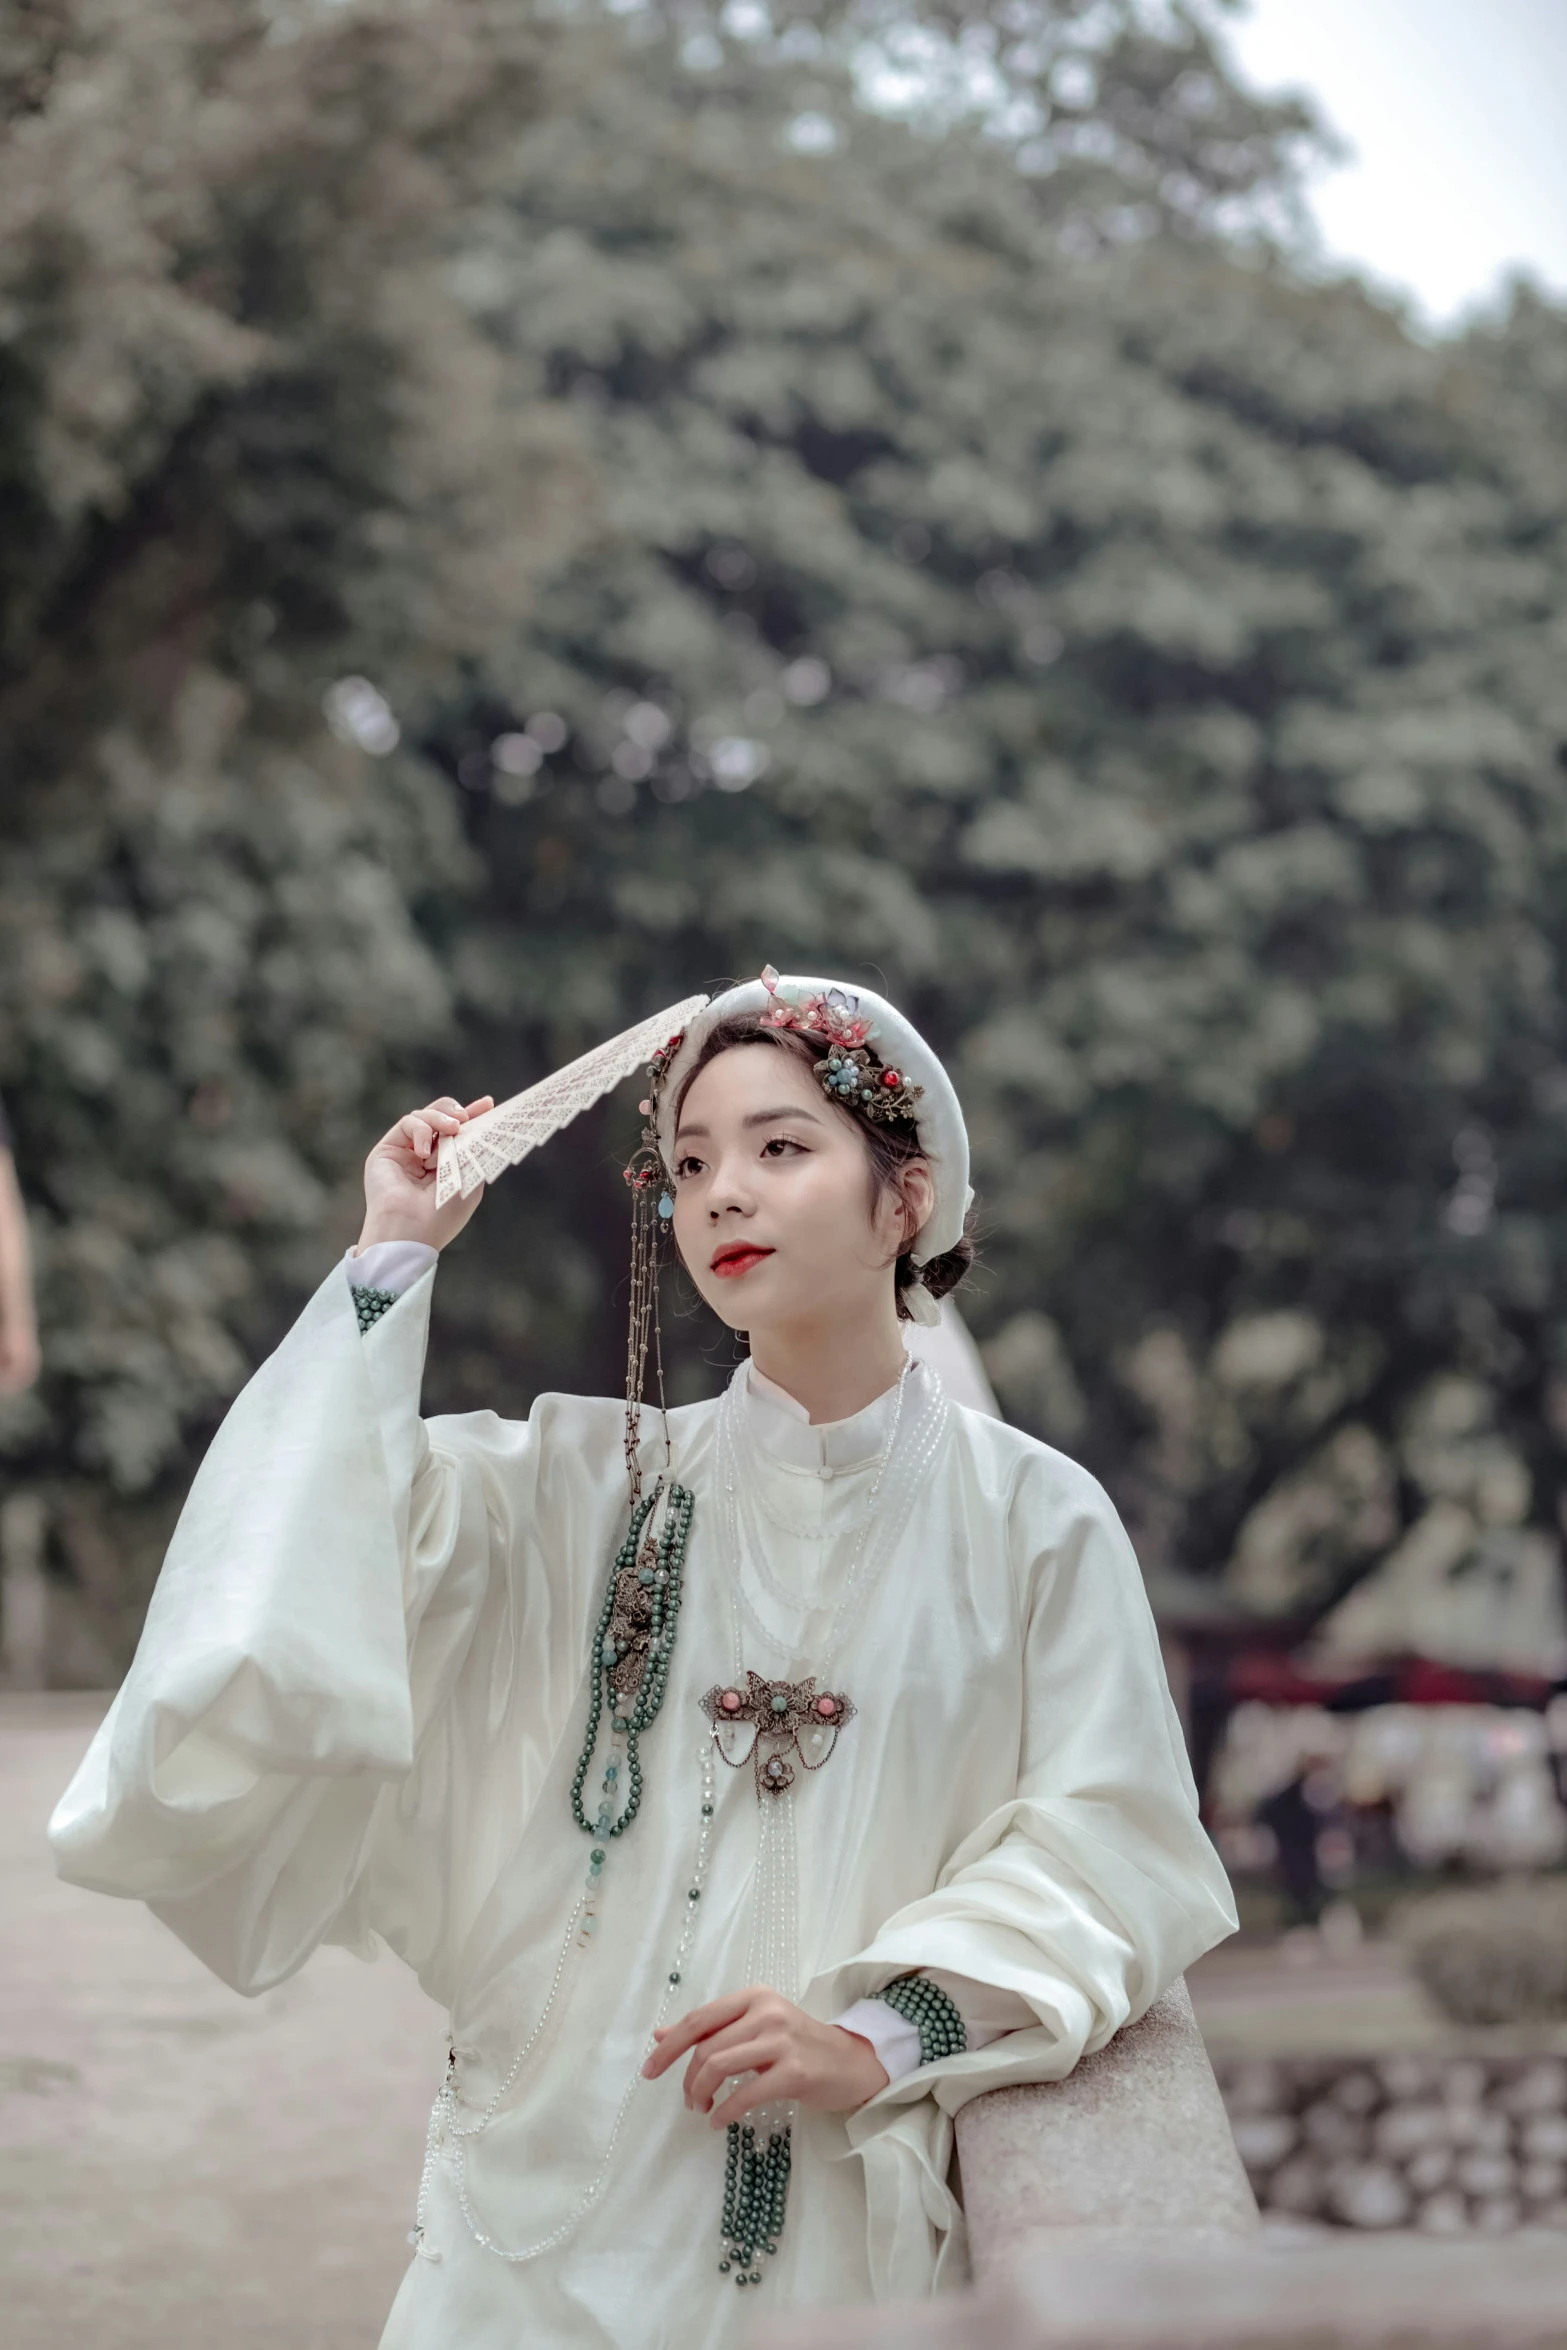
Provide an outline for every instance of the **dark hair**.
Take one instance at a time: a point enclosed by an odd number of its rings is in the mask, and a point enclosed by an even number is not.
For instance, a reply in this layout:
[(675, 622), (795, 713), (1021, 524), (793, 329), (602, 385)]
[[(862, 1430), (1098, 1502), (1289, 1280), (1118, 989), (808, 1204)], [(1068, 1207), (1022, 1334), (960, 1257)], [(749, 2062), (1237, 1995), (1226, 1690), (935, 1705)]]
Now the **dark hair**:
[[(724, 1052), (742, 1045), (764, 1043), (789, 1053), (813, 1070), (829, 1049), (827, 1042), (797, 1031), (761, 1026), (758, 1014), (730, 1014), (714, 1024), (703, 1039), (691, 1068), (682, 1080), (672, 1109), (677, 1125), (688, 1091), (701, 1071)], [(837, 1104), (830, 1105), (857, 1129), (866, 1148), (871, 1179), (870, 1200), (872, 1209), (884, 1191), (901, 1191), (901, 1171), (913, 1159), (924, 1156), (914, 1122), (902, 1119), (874, 1123)], [(966, 1229), (953, 1247), (916, 1268), (907, 1249), (897, 1257), (894, 1272), (898, 1316), (912, 1320), (902, 1294), (907, 1288), (919, 1283), (937, 1300), (955, 1291), (975, 1259), (973, 1244)]]

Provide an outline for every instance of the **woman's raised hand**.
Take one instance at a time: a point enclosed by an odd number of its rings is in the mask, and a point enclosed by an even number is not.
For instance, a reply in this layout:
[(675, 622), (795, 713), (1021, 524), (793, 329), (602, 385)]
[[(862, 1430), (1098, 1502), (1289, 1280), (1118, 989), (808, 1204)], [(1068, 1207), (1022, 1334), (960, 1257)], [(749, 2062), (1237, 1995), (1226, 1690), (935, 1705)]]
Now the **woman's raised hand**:
[[(645, 2077), (656, 2078), (690, 2051), (683, 2087), (687, 2107), (707, 2116), (712, 2129), (721, 2129), (755, 2108), (779, 2100), (793, 2100), (826, 2113), (853, 2110), (888, 2084), (888, 2074), (867, 2039), (810, 2017), (776, 1991), (759, 1985), (691, 2011), (676, 2024), (656, 2032), (657, 2048), (642, 2067)], [(721, 2105), (715, 2102), (723, 2082), (746, 2074)]]
[(437, 1149), (441, 1136), (455, 1132), (465, 1121), (493, 1107), (493, 1097), (484, 1096), (462, 1107), (453, 1097), (442, 1097), (421, 1109), (407, 1113), (376, 1144), (365, 1162), (366, 1215), (358, 1246), (360, 1250), (380, 1240), (414, 1240), (441, 1249), (469, 1222), (482, 1196), (482, 1187), (465, 1198), (456, 1195), (438, 1210), (435, 1204)]

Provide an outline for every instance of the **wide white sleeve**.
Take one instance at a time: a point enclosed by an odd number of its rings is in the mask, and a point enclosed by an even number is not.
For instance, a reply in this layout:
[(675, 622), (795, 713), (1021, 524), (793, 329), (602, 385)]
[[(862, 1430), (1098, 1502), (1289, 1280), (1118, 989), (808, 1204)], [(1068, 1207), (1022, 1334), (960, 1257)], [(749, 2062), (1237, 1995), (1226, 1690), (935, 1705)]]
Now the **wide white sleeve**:
[(1236, 1928), (1226, 1873), (1198, 1819), (1197, 1798), (1137, 1561), (1108, 1499), (1088, 1475), (1051, 1455), (1024, 1473), (1013, 1501), (1008, 1532), (1018, 1568), (1026, 1709), (1015, 1796), (976, 1825), (951, 1854), (932, 1892), (889, 1917), (867, 1948), (833, 1970), (836, 1990), (864, 1996), (906, 1970), (927, 1971), (951, 1986), (965, 2015), (994, 2001), (998, 2034), (964, 2052), (897, 2078), (854, 2117), (855, 2133), (875, 2126), (877, 2109), (931, 2091), (950, 2111), (973, 2095), (1015, 2080), (1057, 2079), (1137, 2016), (1198, 1956)]
[[(144, 1900), (222, 1978), (251, 1993), (284, 1978), (326, 1937), (367, 1949), (382, 1934), (435, 1988), (461, 1920), (483, 1896), (454, 1827), (496, 1733), (482, 1708), (514, 1702), (502, 1681), (520, 1650), (533, 1649), (537, 1713), (558, 1712), (581, 1635), (568, 1602), (553, 1605), (527, 1549), (540, 1484), (541, 1420), (573, 1399), (543, 1399), (526, 1425), (485, 1415), (425, 1425), (418, 1406), (432, 1280), (426, 1274), (362, 1337), (349, 1284), (336, 1266), (292, 1330), (235, 1402), (198, 1472), (163, 1567), (132, 1668), (49, 1827), (60, 1875), (87, 1888)], [(472, 1650), (477, 1701), (452, 1703)]]

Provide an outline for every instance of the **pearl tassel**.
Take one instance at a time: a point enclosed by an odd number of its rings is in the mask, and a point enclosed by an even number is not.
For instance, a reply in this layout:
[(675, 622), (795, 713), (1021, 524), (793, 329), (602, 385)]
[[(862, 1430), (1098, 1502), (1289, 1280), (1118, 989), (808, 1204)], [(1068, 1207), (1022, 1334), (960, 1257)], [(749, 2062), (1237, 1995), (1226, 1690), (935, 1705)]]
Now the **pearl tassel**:
[[(853, 1637), (946, 1432), (949, 1408), (939, 1381), (908, 1359), (899, 1380), (892, 1422), (863, 1510), (832, 1532), (856, 1534), (850, 1560), (828, 1628), (818, 1679), (831, 1679), (832, 1662)], [(741, 1460), (750, 1440), (737, 1378), (719, 1402), (718, 1465), (726, 1502), (726, 1530), (733, 1563), (730, 1589), (734, 1688), (745, 1687), (742, 1616), (764, 1646), (786, 1662), (790, 1680), (799, 1679), (798, 1637), (825, 1596), (819, 1586), (802, 1599), (776, 1579), (746, 1517), (757, 1506), (787, 1533), (825, 1543), (831, 1532), (792, 1526), (769, 1507), (754, 1476), (749, 1491)], [(792, 2161), (793, 2100), (769, 2102), (728, 2127), (720, 2269), (741, 2287), (761, 2284), (760, 2256), (774, 2256), (785, 2219)], [(800, 1985), (795, 1787), (761, 1797), (748, 1971), (750, 1982), (768, 1984), (796, 2002)], [(792, 1631), (767, 1625), (760, 1613), (763, 1590), (796, 1619)], [(912, 1374), (924, 1399), (911, 1424), (905, 1425), (904, 1401)], [(900, 1467), (888, 1508), (879, 1505), (895, 1457)], [(746, 1588), (746, 1566), (755, 1570), (756, 1596)]]
[[(742, 2120), (728, 2125), (720, 2274), (733, 2274), (738, 2288), (762, 2283), (758, 2257), (775, 2254), (785, 2218), (792, 2154), (793, 2100), (775, 2100), (753, 2110)], [(798, 1876), (793, 1787), (761, 1801), (748, 1980), (769, 1985), (794, 2001), (799, 1987), (797, 1894)]]

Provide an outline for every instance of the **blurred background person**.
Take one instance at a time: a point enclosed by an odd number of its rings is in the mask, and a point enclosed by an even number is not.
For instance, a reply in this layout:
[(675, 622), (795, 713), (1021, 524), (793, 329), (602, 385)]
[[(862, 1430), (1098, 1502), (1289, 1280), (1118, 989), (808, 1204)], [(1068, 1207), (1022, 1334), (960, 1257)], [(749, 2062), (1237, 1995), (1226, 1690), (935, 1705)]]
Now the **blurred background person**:
[(1330, 1755), (1309, 1753), (1289, 1781), (1257, 1804), (1255, 1817), (1276, 1839), (1278, 1876), (1284, 1899), (1284, 1928), (1317, 1925), (1328, 1893), (1320, 1861), (1319, 1840), (1337, 1807), (1338, 1793)]
[(30, 1387), (38, 1376), (39, 1356), (30, 1249), (25, 1209), (19, 1187), (9, 1126), (0, 1103), (0, 1393), (16, 1394)]

